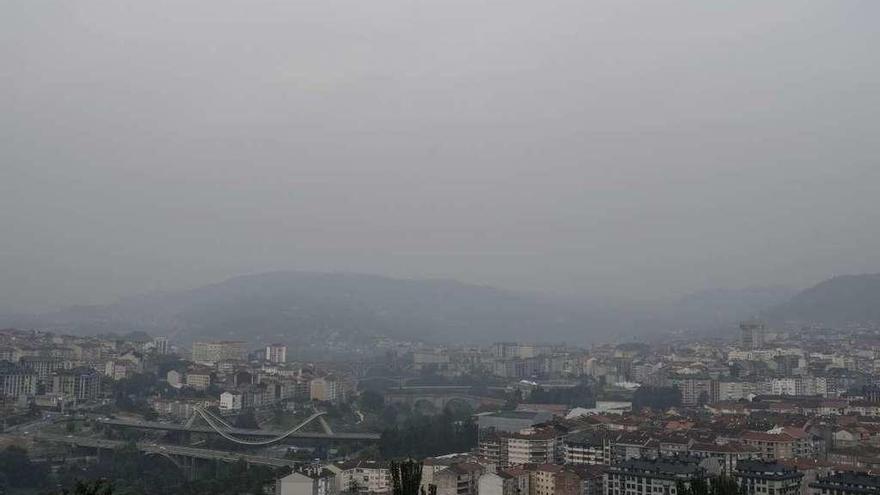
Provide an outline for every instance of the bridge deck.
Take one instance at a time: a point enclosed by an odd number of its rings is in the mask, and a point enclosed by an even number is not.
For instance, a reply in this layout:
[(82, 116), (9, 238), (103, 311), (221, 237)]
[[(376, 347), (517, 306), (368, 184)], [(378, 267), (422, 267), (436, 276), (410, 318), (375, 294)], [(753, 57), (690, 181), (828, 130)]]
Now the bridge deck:
[[(181, 431), (197, 433), (205, 433), (216, 434), (214, 430), (208, 427), (188, 426), (182, 424), (142, 421), (132, 421), (108, 419), (97, 421), (105, 425), (122, 427), (171, 431)], [(345, 433), (335, 432), (331, 434), (322, 432), (297, 432), (289, 435), (289, 438), (336, 440), (378, 440), (381, 435), (374, 433)], [(276, 437), (284, 433), (283, 431), (269, 430), (256, 430), (237, 428), (231, 428), (228, 433), (237, 435), (255, 437)]]
[[(234, 462), (242, 459), (251, 464), (258, 464), (276, 467), (295, 466), (296, 462), (288, 459), (251, 455), (235, 452), (160, 444), (141, 442), (136, 444), (140, 451), (147, 453), (174, 455), (209, 460), (219, 460), (229, 462)], [(56, 443), (62, 443), (76, 446), (94, 448), (113, 449), (123, 446), (126, 442), (121, 441), (83, 437), (41, 434), (37, 436), (37, 440)]]

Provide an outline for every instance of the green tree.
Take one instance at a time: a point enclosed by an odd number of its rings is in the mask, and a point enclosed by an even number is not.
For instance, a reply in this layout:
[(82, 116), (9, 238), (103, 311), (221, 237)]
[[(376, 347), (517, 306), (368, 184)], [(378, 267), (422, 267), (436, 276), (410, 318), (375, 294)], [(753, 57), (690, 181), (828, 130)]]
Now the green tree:
[(678, 495), (744, 495), (744, 491), (740, 488), (738, 484), (732, 477), (723, 474), (709, 478), (700, 478), (693, 480), (686, 484), (681, 481), (677, 482), (677, 491)]
[(401, 424), (386, 428), (382, 433), (379, 444), (380, 452), (385, 458), (406, 457), (420, 458), (472, 450), (477, 442), (476, 426), (471, 418), (461, 419), (455, 418), (448, 410), (440, 414), (432, 416), (423, 415), (416, 413), (411, 415)]
[(43, 485), (46, 479), (47, 474), (43, 466), (35, 464), (29, 459), (27, 450), (18, 446), (10, 446), (0, 452), (0, 472), (3, 476), (7, 485), (14, 488), (28, 488), (39, 487)]
[(391, 461), (390, 468), (392, 480), (392, 495), (419, 495), (419, 490), (421, 482), (423, 463), (410, 459), (402, 461)]
[(733, 477), (722, 474), (722, 475), (712, 478), (710, 482), (712, 495), (745, 495), (745, 491), (739, 485)]
[(362, 409), (369, 412), (378, 413), (382, 411), (384, 406), (384, 398), (381, 393), (373, 390), (366, 390), (361, 394), (359, 402)]
[(238, 415), (234, 423), (237, 428), (252, 429), (259, 429), (259, 424), (257, 420), (255, 412), (253, 408), (247, 408)]
[(550, 389), (546, 389), (539, 387), (532, 391), (526, 401), (528, 403), (563, 404), (573, 407), (583, 407), (588, 408), (595, 407), (596, 400), (592, 387), (587, 383), (582, 383), (570, 388)]
[(646, 407), (656, 410), (664, 410), (673, 407), (677, 407), (681, 405), (681, 391), (676, 387), (641, 387), (634, 392), (632, 400), (632, 406), (633, 410), (640, 410)]
[(107, 480), (97, 480), (92, 482), (78, 481), (72, 491), (65, 489), (60, 493), (63, 495), (114, 495), (113, 484)]

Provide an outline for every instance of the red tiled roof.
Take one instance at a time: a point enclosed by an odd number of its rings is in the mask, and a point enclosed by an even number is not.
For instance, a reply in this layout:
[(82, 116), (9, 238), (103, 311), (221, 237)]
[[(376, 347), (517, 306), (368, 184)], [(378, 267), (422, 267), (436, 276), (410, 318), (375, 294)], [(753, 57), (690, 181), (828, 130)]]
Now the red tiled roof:
[(740, 436), (744, 440), (758, 441), (773, 442), (792, 442), (797, 439), (786, 433), (780, 433), (776, 434), (763, 432), (751, 431), (747, 431)]

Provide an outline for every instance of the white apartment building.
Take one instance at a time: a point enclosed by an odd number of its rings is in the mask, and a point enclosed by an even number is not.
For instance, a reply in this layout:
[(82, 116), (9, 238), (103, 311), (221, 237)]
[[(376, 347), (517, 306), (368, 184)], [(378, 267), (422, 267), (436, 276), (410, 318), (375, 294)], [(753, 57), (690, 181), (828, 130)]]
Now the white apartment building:
[(386, 464), (370, 461), (348, 461), (343, 463), (328, 465), (328, 469), (336, 474), (337, 483), (336, 488), (339, 493), (355, 489), (357, 493), (386, 494), (391, 493), (391, 477), (390, 470)]
[(153, 338), (153, 348), (157, 354), (161, 354), (163, 355), (168, 353), (169, 349), (169, 343), (167, 337), (162, 336), (158, 336)]
[(225, 411), (233, 411), (242, 409), (243, 399), (242, 393), (225, 391), (220, 395), (219, 402), (219, 409)]
[(209, 371), (200, 371), (194, 370), (188, 372), (185, 376), (185, 382), (187, 386), (197, 390), (206, 390), (211, 384), (211, 375)]
[(538, 464), (552, 464), (556, 462), (561, 448), (561, 443), (555, 430), (550, 428), (541, 430), (529, 429), (516, 434), (509, 434), (502, 437), (507, 443), (506, 454), (507, 465), (519, 465), (531, 463)]
[(564, 460), (566, 464), (601, 464), (605, 465), (610, 464), (611, 456), (611, 446), (609, 442), (601, 432), (585, 432), (571, 435), (564, 440)]
[(239, 341), (216, 341), (214, 342), (194, 342), (192, 349), (192, 360), (199, 364), (212, 365), (222, 360), (245, 360), (247, 356), (246, 343)]
[(281, 344), (271, 344), (266, 347), (265, 353), (266, 355), (266, 360), (272, 363), (284, 363), (288, 360), (286, 359), (287, 349), (287, 345)]
[(334, 401), (339, 398), (340, 388), (338, 383), (335, 379), (328, 377), (319, 377), (310, 381), (310, 399), (324, 402), (322, 401)]
[(16, 398), (22, 396), (32, 396), (36, 394), (38, 378), (37, 374), (33, 371), (6, 361), (0, 361), (0, 394), (7, 397)]
[(823, 377), (817, 377), (804, 376), (800, 377), (776, 378), (770, 380), (770, 390), (772, 395), (809, 396), (819, 395), (824, 397), (827, 396), (827, 380)]
[(759, 384), (755, 382), (743, 381), (719, 381), (718, 386), (718, 397), (720, 401), (735, 401), (743, 399), (748, 399), (750, 396), (759, 394)]

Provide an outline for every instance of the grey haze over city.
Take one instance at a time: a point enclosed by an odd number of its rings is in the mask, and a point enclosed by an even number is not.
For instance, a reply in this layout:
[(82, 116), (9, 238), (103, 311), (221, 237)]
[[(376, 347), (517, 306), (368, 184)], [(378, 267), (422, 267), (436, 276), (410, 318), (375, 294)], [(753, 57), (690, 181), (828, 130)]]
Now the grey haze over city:
[(44, 2), (6, 0), (0, 20), (0, 312), (41, 312), (70, 305), (107, 303), (124, 296), (202, 286), (236, 275), (284, 270), (369, 273), (404, 278), (438, 278), (615, 303), (670, 300), (705, 289), (762, 286), (807, 287), (835, 275), (880, 272), (878, 127), (880, 108), (878, 1), (743, 1), (681, 2), (472, 0), (422, 1), (255, 1)]
[(0, 495), (880, 495), (880, 25), (880, 0), (0, 0)]

